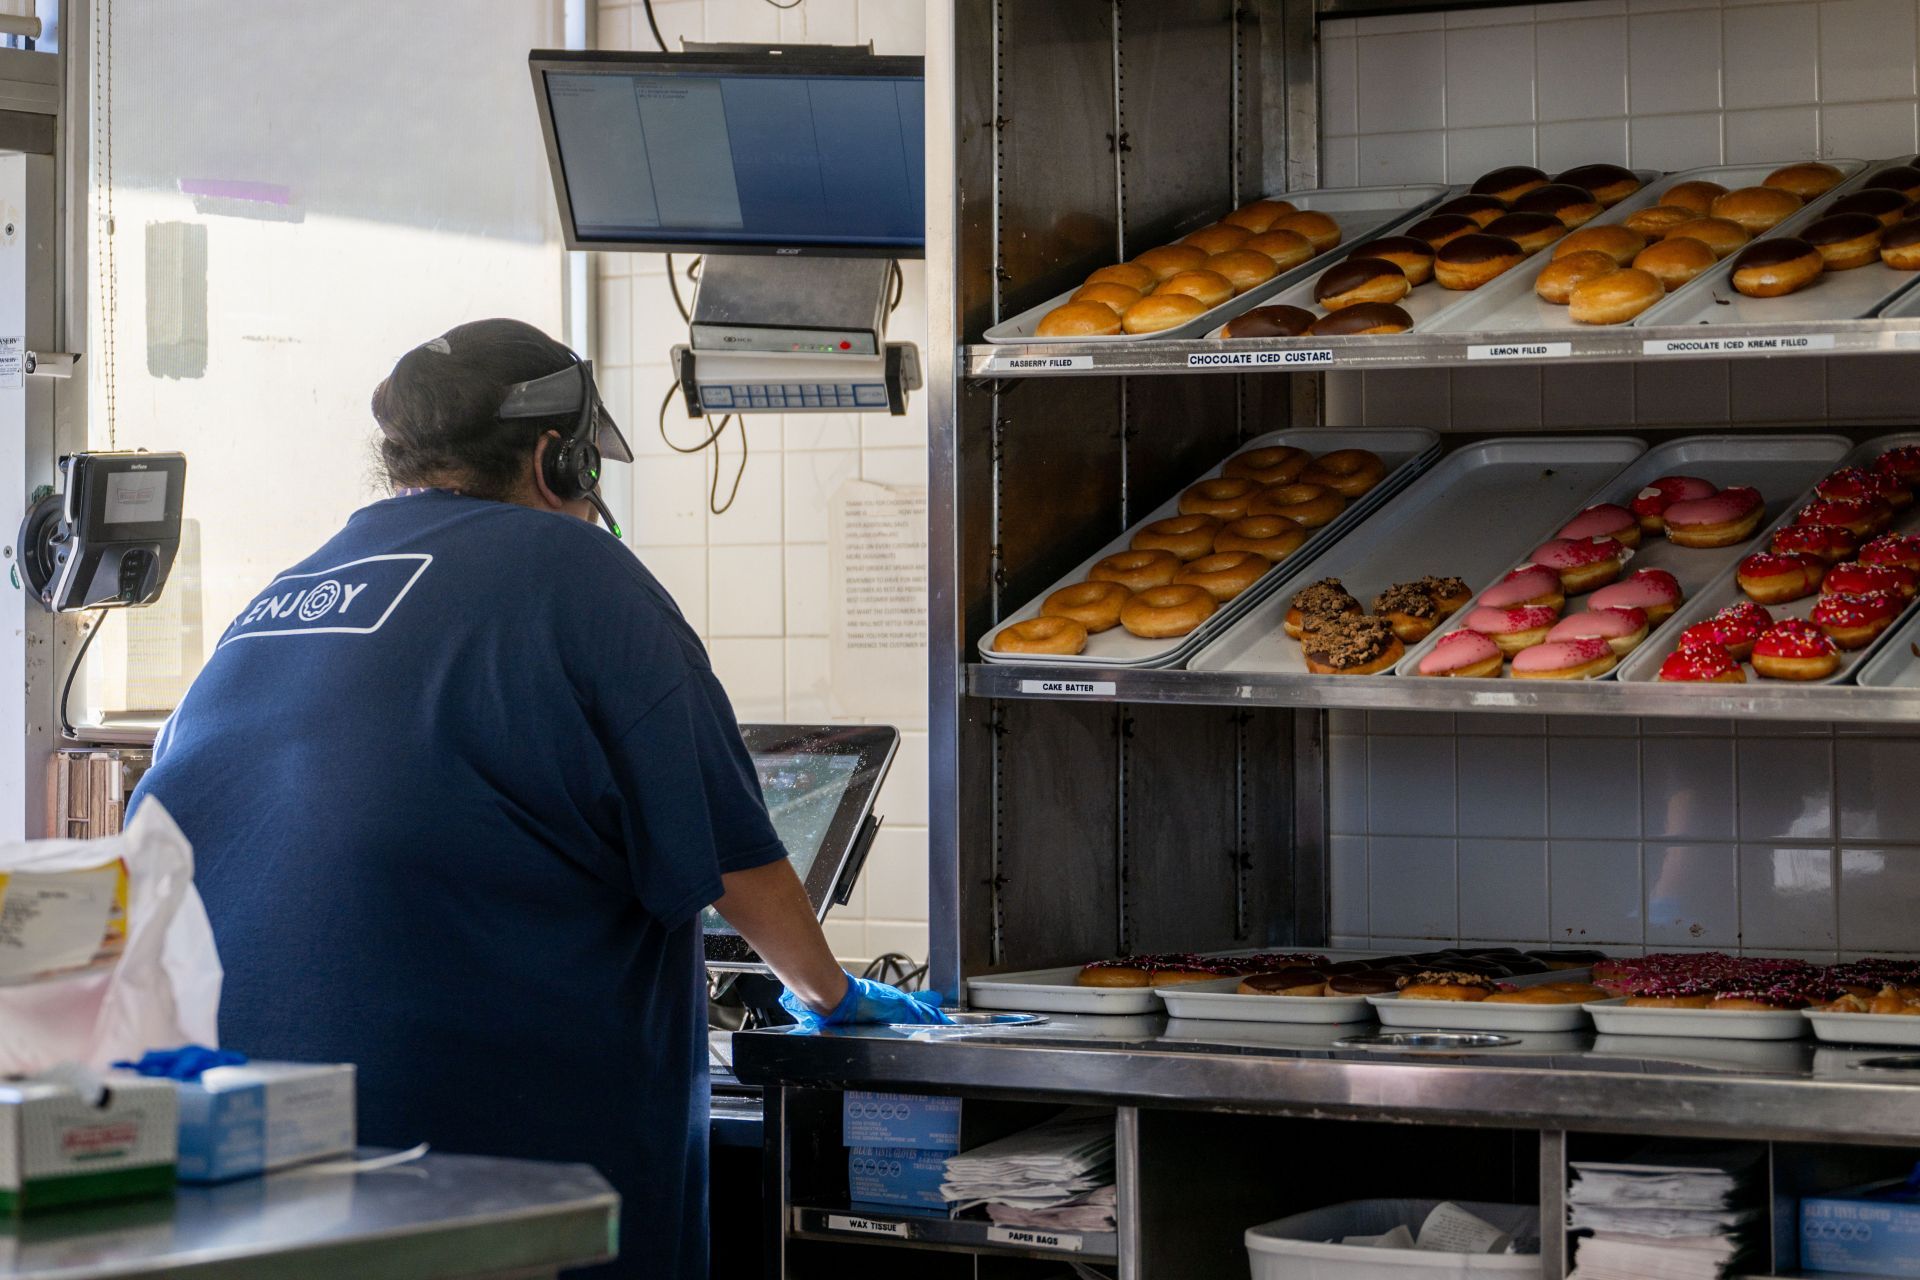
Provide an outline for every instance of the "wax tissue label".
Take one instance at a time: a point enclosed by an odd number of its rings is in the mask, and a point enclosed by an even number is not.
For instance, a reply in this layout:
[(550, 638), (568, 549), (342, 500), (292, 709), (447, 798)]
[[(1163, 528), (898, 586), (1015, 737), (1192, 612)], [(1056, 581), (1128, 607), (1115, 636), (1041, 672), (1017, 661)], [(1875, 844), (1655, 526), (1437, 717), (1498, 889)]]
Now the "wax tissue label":
[(1451, 1202), (1444, 1202), (1436, 1207), (1421, 1226), (1416, 1245), (1419, 1250), (1465, 1254), (1500, 1253), (1506, 1251), (1511, 1242), (1509, 1235)]
[(0, 985), (26, 983), (112, 964), (124, 948), (127, 926), (127, 869), (119, 860), (94, 868), (68, 872), (0, 874)]

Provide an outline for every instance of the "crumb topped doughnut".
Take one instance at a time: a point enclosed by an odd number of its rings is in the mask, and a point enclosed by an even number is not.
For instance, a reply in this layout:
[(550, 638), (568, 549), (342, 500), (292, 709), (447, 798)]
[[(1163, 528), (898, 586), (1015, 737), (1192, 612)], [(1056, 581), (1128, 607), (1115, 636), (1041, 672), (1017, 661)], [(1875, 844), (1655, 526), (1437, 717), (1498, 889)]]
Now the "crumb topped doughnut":
[(1404, 655), (1405, 648), (1386, 619), (1360, 614), (1342, 614), (1325, 618), (1317, 628), (1302, 635), (1302, 649), (1309, 671), (1319, 674), (1373, 674), (1388, 669)]

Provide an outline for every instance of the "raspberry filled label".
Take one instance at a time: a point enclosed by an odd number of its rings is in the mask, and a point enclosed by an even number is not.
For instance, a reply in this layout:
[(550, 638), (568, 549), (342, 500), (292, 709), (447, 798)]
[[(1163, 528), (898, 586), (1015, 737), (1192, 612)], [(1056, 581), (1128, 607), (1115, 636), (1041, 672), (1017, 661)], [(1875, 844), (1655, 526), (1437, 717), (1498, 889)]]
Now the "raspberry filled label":
[(1093, 367), (1091, 356), (1053, 356), (1041, 357), (1019, 356), (995, 356), (989, 364), (990, 371), (1034, 371), (1085, 369)]
[(1771, 354), (1791, 353), (1834, 349), (1835, 337), (1831, 333), (1774, 337), (1710, 337), (1643, 341), (1643, 354), (1652, 355)]
[(1236, 367), (1302, 367), (1327, 366), (1335, 364), (1335, 355), (1331, 349), (1289, 349), (1285, 350), (1268, 350), (1190, 353), (1186, 362), (1189, 368)]

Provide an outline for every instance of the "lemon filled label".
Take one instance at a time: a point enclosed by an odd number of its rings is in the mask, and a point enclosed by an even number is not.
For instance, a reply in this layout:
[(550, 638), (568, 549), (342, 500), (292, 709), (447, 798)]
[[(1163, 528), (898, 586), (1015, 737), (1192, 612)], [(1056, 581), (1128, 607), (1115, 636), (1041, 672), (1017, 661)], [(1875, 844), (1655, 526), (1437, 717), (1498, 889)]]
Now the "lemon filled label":
[(72, 871), (0, 873), (0, 985), (23, 984), (112, 965), (124, 949), (127, 932), (128, 875), (124, 862), (117, 860), (99, 867)]

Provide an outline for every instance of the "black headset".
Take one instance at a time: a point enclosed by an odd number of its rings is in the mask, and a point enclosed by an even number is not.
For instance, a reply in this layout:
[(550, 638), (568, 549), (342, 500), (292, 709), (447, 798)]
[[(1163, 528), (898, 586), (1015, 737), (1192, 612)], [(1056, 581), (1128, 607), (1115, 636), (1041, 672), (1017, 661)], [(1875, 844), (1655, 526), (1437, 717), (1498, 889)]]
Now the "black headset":
[(562, 501), (586, 500), (592, 504), (617, 538), (622, 531), (598, 493), (603, 457), (598, 441), (604, 412), (592, 374), (592, 361), (578, 361), (553, 374), (510, 387), (498, 415), (503, 419), (543, 417), (578, 411), (573, 429), (541, 457), (541, 475), (548, 489)]

